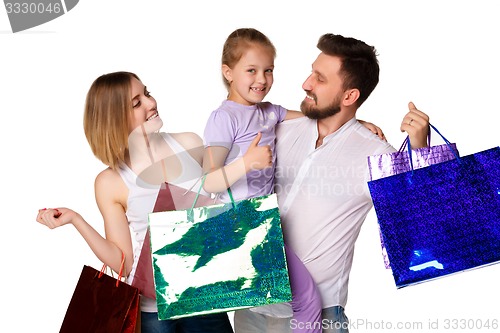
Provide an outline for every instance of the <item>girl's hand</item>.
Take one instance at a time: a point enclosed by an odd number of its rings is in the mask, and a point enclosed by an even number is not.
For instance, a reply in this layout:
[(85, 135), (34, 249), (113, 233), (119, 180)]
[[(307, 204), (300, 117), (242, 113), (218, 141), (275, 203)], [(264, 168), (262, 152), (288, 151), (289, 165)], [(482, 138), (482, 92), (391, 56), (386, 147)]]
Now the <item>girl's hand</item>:
[(261, 170), (272, 166), (272, 153), (271, 149), (269, 145), (263, 146), (258, 146), (259, 143), (262, 136), (259, 132), (250, 145), (247, 151), (243, 157), (245, 166), (247, 171), (254, 170)]
[(359, 124), (360, 123), (368, 129), (375, 134), (381, 139), (385, 141), (387, 141), (387, 140), (384, 133), (383, 133), (382, 129), (372, 123), (361, 120), (358, 119)]
[(36, 221), (47, 226), (48, 228), (53, 229), (66, 224), (71, 223), (79, 214), (70, 209), (64, 208), (44, 208), (39, 210), (36, 219)]

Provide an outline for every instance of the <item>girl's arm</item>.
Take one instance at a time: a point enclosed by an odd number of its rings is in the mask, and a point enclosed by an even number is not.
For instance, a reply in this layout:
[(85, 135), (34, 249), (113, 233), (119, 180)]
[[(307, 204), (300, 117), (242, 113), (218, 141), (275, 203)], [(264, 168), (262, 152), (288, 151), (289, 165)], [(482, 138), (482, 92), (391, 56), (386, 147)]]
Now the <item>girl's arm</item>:
[(385, 141), (387, 141), (385, 135), (382, 130), (382, 129), (375, 125), (375, 124), (358, 119), (358, 122), (364, 126), (368, 129), (373, 133), (375, 134), (381, 139)]
[(287, 110), (286, 115), (284, 121), (298, 118), (303, 117), (304, 117), (304, 114), (302, 112), (293, 110)]
[[(381, 128), (380, 128), (372, 123), (361, 120), (358, 119), (358, 123), (359, 122), (364, 126), (370, 130), (370, 131), (379, 136), (380, 139), (385, 140), (386, 140), (385, 136)], [(302, 112), (298, 111), (291, 110), (287, 110), (286, 115), (284, 121), (299, 118), (304, 116)]]
[(95, 182), (95, 193), (98, 206), (104, 219), (106, 238), (102, 237), (90, 224), (85, 221), (81, 215), (71, 209), (65, 208), (45, 209), (39, 210), (36, 220), (41, 223), (52, 229), (68, 224), (72, 224), (82, 236), (99, 260), (108, 266), (116, 272), (120, 269), (122, 250), (125, 255), (125, 269), (124, 276), (128, 275), (132, 269), (133, 257), (130, 231), (124, 209), (122, 205), (118, 200), (128, 195), (128, 191), (120, 177), (121, 184), (117, 182), (118, 174), (109, 168), (98, 175)]
[(205, 148), (203, 160), (203, 169), (207, 176), (205, 180), (204, 187), (205, 191), (212, 193), (222, 192), (235, 183), (239, 179), (252, 170), (260, 170), (272, 166), (272, 153), (269, 145), (263, 146), (258, 146), (262, 134), (259, 132), (250, 145), (246, 153), (240, 158), (227, 165), (223, 166), (229, 151), (227, 148), (219, 146), (210, 146)]

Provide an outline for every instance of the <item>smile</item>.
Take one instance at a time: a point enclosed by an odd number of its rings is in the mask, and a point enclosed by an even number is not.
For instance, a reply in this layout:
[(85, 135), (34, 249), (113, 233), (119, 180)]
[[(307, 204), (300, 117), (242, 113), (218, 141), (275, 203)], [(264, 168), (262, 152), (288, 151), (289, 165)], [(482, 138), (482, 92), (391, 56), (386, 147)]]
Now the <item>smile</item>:
[(155, 112), (155, 113), (146, 119), (146, 121), (149, 121), (157, 117), (158, 117), (158, 112)]

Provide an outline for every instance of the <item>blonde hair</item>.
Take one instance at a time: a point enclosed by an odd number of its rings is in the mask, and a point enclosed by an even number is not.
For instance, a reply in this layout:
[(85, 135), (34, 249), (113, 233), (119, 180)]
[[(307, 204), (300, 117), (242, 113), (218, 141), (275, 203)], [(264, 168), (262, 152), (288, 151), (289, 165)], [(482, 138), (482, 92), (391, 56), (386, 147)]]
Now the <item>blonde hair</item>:
[(129, 122), (133, 109), (130, 90), (132, 77), (140, 80), (136, 74), (128, 72), (113, 72), (99, 77), (93, 82), (87, 94), (86, 99), (84, 113), (84, 131), (88, 142), (94, 155), (105, 164), (115, 170), (120, 164), (125, 162), (125, 158), (128, 150)]
[[(226, 65), (230, 68), (233, 68), (238, 62), (246, 51), (253, 46), (258, 45), (262, 46), (268, 49), (274, 59), (276, 56), (276, 49), (268, 37), (259, 31), (253, 28), (241, 28), (232, 32), (227, 38), (224, 44), (221, 61), (221, 65)], [(228, 91), (230, 87), (230, 82), (222, 75), (223, 82)]]

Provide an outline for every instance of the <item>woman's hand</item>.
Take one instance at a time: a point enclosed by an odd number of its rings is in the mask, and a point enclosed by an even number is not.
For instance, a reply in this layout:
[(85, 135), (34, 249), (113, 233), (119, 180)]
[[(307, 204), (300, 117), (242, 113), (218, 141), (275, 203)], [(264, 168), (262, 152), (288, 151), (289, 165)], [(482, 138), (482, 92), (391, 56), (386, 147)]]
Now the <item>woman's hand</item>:
[(44, 208), (39, 210), (36, 219), (36, 221), (47, 226), (48, 228), (53, 229), (69, 223), (73, 223), (74, 219), (79, 217), (79, 214), (70, 209), (66, 208)]

